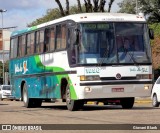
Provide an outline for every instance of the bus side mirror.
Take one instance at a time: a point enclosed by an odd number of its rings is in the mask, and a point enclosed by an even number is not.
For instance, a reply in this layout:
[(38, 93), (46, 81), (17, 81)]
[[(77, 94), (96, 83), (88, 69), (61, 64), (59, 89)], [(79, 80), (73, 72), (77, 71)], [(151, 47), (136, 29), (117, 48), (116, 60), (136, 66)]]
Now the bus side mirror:
[(154, 33), (152, 29), (149, 29), (149, 35), (150, 39), (154, 39)]

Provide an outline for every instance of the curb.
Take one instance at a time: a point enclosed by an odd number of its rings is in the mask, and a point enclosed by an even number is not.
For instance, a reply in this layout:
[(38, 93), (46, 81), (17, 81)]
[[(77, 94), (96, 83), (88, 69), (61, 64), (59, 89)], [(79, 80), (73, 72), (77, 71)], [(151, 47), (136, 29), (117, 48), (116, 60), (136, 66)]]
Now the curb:
[(139, 100), (135, 101), (135, 103), (152, 103), (152, 101), (150, 100)]
[(152, 103), (152, 101), (150, 97), (146, 97), (142, 98), (140, 97), (136, 97), (135, 99), (135, 103)]

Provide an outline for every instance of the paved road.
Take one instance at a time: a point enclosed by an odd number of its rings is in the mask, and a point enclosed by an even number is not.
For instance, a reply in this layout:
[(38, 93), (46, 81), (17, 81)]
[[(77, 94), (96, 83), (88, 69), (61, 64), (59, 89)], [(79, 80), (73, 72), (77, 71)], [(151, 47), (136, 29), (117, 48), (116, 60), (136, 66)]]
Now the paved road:
[[(85, 105), (83, 109), (83, 110), (72, 112), (67, 110), (65, 104), (59, 102), (55, 103), (43, 103), (41, 108), (26, 108), (24, 107), (22, 102), (18, 101), (0, 101), (0, 124), (102, 124), (124, 124), (122, 125), (131, 124), (150, 124), (160, 124), (160, 108), (152, 108), (152, 106), (150, 102), (135, 103), (133, 109), (129, 109), (125, 110), (120, 107), (122, 106), (116, 106), (90, 105)], [(83, 132), (81, 131), (71, 131), (74, 132)], [(148, 133), (152, 130), (147, 130)], [(90, 131), (88, 129), (87, 133), (92, 131)], [(142, 130), (145, 132), (146, 133), (146, 130)], [(64, 131), (67, 132), (72, 132), (70, 131)], [(91, 133), (96, 132), (95, 130)], [(105, 132), (103, 131), (101, 130), (101, 132)]]

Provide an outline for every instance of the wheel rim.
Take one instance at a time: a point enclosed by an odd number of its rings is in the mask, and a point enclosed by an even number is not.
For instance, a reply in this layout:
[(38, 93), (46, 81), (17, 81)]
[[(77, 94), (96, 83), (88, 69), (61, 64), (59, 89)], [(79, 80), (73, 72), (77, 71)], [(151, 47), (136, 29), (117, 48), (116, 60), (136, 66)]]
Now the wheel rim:
[(66, 100), (67, 104), (71, 104), (70, 91), (71, 90), (67, 89), (66, 96)]

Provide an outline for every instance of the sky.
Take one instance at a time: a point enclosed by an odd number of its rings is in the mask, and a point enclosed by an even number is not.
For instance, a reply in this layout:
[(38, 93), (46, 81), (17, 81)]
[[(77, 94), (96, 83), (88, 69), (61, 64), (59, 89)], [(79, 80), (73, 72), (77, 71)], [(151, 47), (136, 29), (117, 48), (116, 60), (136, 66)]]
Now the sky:
[[(27, 23), (28, 24), (41, 17), (45, 15), (48, 8), (49, 9), (58, 8), (58, 6), (55, 0), (0, 0), (0, 9), (5, 9), (8, 11), (3, 13), (3, 27), (18, 27), (15, 29), (23, 29), (27, 27)], [(119, 8), (118, 7), (117, 2), (119, 2), (122, 0), (115, 0), (115, 1), (112, 6), (111, 12), (117, 12)], [(69, 0), (70, 3), (73, 3), (69, 5), (77, 5), (77, 0)], [(2, 18), (0, 15), (0, 27), (2, 27), (1, 21), (2, 23)], [(65, 0), (60, 0), (63, 4), (64, 7), (65, 5)], [(106, 4), (106, 9), (108, 9), (108, 4)], [(85, 0), (81, 0), (82, 3)], [(107, 2), (110, 0), (106, 0)]]

